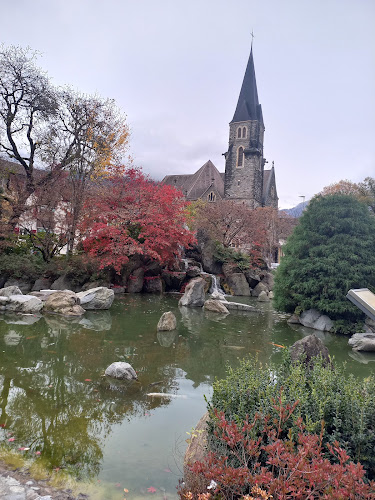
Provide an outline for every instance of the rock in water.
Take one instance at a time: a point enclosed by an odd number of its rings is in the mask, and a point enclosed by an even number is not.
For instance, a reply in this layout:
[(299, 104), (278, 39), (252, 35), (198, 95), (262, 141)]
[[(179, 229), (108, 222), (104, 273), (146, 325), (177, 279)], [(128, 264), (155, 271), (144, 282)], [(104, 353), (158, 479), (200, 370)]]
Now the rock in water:
[(321, 331), (329, 331), (333, 328), (333, 323), (331, 319), (327, 316), (314, 309), (311, 309), (306, 311), (302, 312), (299, 318), (300, 323), (304, 326), (315, 329)]
[(55, 291), (57, 292), (50, 293), (47, 298), (44, 305), (44, 311), (67, 316), (79, 316), (85, 313), (85, 311), (79, 304), (79, 299), (75, 293), (71, 291)]
[(109, 377), (115, 378), (121, 380), (137, 380), (138, 378), (136, 373), (133, 367), (129, 363), (123, 362), (113, 362), (105, 371), (105, 375)]
[(325, 367), (331, 364), (330, 363), (329, 352), (327, 348), (319, 338), (314, 335), (310, 335), (296, 342), (290, 347), (290, 351), (291, 359), (294, 362), (301, 360), (306, 366), (311, 368), (314, 363), (314, 358), (321, 356), (324, 362)]
[(349, 339), (348, 343), (352, 348), (353, 350), (358, 351), (372, 352), (375, 351), (375, 333), (356, 333)]
[(219, 313), (224, 314), (229, 314), (229, 312), (226, 306), (219, 300), (209, 299), (207, 300), (206, 300), (204, 304), (204, 308), (205, 310)]
[(114, 290), (104, 287), (96, 287), (98, 288), (93, 288), (86, 291), (80, 292), (76, 294), (80, 301), (81, 306), (86, 310), (98, 310), (109, 309), (113, 302), (114, 298)]
[(39, 312), (43, 307), (43, 302), (39, 298), (29, 295), (12, 295), (9, 297), (9, 301), (6, 305), (6, 311), (27, 314), (34, 314)]
[(269, 302), (270, 300), (268, 295), (266, 291), (262, 290), (264, 291), (261, 291), (257, 299), (260, 302)]
[(157, 331), (171, 331), (175, 329), (176, 329), (177, 323), (175, 315), (170, 311), (164, 313), (163, 314), (160, 319), (157, 326)]
[(205, 294), (204, 290), (205, 284), (205, 280), (202, 278), (197, 278), (190, 281), (186, 287), (184, 295), (180, 298), (179, 305), (183, 306), (192, 307), (203, 307), (205, 300)]

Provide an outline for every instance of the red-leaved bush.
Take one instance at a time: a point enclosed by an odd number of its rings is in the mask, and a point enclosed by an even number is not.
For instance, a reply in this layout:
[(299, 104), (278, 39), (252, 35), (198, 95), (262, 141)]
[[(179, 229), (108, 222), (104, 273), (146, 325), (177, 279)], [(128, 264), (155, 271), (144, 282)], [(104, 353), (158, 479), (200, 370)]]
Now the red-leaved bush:
[[(274, 402), (278, 415), (278, 420), (270, 421), (270, 419), (257, 414), (251, 424), (247, 419), (241, 427), (234, 422), (227, 420), (222, 412), (215, 411), (216, 429), (215, 434), (221, 443), (225, 445), (226, 455), (209, 452), (204, 461), (195, 463), (190, 466), (190, 477), (195, 477), (196, 481), (189, 480), (189, 484), (179, 488), (180, 498), (189, 500), (198, 499), (242, 499), (246, 500), (265, 499), (283, 500), (290, 499), (308, 500), (317, 499), (334, 499), (338, 500), (357, 499), (375, 499), (375, 483), (366, 481), (364, 469), (360, 463), (353, 463), (347, 453), (336, 442), (324, 449), (322, 442), (324, 422), (320, 434), (308, 434), (305, 430), (301, 419), (298, 424), (299, 429), (298, 436), (293, 437), (291, 431), (285, 439), (280, 438), (282, 430), (290, 419), (298, 403), (291, 405), (282, 405), (280, 396), (279, 402)], [(203, 483), (206, 490), (202, 491)]]

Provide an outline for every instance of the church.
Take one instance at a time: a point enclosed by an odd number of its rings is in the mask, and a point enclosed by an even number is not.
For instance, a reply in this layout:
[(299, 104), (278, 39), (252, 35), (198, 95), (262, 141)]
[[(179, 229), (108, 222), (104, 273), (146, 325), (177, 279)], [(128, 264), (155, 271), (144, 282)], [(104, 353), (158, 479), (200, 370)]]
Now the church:
[(180, 175), (168, 175), (163, 179), (162, 183), (174, 186), (182, 192), (187, 200), (192, 201), (200, 199), (209, 202), (214, 202), (224, 199), (232, 200), (240, 203), (244, 203), (251, 208), (270, 206), (277, 209), (278, 203), (274, 167), (268, 170), (264, 168), (266, 161), (263, 155), (264, 124), (261, 105), (258, 98), (252, 46), (237, 104), (233, 118), (229, 125), (229, 141), (228, 150), (225, 154), (225, 173), (220, 173), (213, 163), (209, 160), (194, 174)]

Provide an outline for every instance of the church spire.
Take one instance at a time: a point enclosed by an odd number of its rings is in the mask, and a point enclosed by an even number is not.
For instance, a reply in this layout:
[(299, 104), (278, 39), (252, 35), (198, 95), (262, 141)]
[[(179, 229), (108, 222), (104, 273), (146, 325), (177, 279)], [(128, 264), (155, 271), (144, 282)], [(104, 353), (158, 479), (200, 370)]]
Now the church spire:
[(262, 111), (259, 103), (257, 89), (253, 56), (253, 50), (251, 45), (251, 50), (242, 85), (236, 109), (231, 123), (252, 120), (257, 120), (263, 123)]

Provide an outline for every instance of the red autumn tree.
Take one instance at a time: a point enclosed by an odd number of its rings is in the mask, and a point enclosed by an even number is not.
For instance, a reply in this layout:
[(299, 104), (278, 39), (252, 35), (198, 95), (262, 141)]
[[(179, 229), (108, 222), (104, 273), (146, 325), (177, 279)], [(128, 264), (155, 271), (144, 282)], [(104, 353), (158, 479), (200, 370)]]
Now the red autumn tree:
[(194, 240), (193, 234), (189, 231), (185, 223), (186, 215), (186, 203), (181, 193), (171, 186), (158, 184), (152, 181), (138, 169), (133, 168), (123, 171), (114, 168), (109, 177), (102, 181), (86, 205), (86, 216), (81, 229), (86, 234), (83, 243), (84, 250), (91, 255), (99, 258), (101, 268), (112, 267), (119, 273), (122, 266), (127, 263), (130, 257), (136, 254), (146, 255), (166, 265), (182, 252), (182, 248), (190, 245)]

